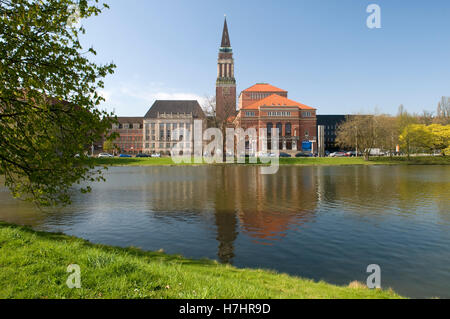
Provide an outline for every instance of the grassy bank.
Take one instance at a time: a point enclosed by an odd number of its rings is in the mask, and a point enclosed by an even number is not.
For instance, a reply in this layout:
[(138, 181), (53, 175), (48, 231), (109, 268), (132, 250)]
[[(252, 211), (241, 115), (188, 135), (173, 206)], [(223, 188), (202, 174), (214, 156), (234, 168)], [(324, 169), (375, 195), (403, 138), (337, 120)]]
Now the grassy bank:
[[(280, 158), (280, 165), (284, 165), (327, 166), (356, 165), (450, 165), (450, 157), (412, 157), (409, 159), (406, 157), (373, 157), (368, 161), (366, 161), (362, 158), (345, 158), (347, 157), (333, 158), (328, 157), (324, 158)], [(162, 158), (110, 158), (92, 159), (96, 165), (119, 166), (155, 166), (178, 165), (201, 165), (206, 163), (188, 163), (178, 164), (174, 163), (170, 157), (164, 157)]]
[(423, 156), (413, 157), (407, 158), (409, 157), (375, 157), (370, 160), (373, 163), (377, 164), (396, 165), (450, 165), (450, 157), (448, 156), (445, 157), (441, 156)]
[[(59, 234), (36, 232), (27, 228), (0, 223), (0, 298), (178, 298), (182, 299), (189, 298), (400, 298), (393, 291), (372, 290), (356, 285), (349, 287), (340, 287), (321, 282), (316, 282), (263, 270), (240, 269), (206, 260), (193, 260), (156, 252), (144, 252), (138, 249), (130, 248), (125, 249), (92, 244), (80, 239)], [(81, 289), (69, 289), (65, 283), (69, 275), (66, 271), (68, 264), (78, 264), (81, 269)]]

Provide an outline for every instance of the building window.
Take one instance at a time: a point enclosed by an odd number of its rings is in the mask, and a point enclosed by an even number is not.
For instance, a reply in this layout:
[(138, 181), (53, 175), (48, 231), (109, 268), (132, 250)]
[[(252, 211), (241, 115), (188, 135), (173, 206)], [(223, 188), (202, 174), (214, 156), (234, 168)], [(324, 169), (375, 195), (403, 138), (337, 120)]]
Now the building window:
[(278, 132), (278, 136), (282, 136), (282, 123), (280, 122), (279, 121), (276, 125), (277, 130)]
[(164, 139), (164, 124), (160, 124), (159, 135), (159, 139), (162, 140)]
[(268, 114), (268, 116), (273, 117), (289, 117), (291, 116), (291, 112), (285, 111), (269, 111)]
[(292, 128), (291, 123), (286, 123), (285, 126), (285, 135), (287, 136), (291, 136), (292, 132)]
[(248, 111), (244, 114), (246, 114), (246, 117), (254, 117), (255, 116), (255, 112), (251, 111)]
[(267, 123), (267, 136), (271, 136), (272, 133), (273, 123)]
[(309, 112), (305, 112), (301, 113), (303, 114), (303, 117), (311, 117), (311, 112), (307, 111)]

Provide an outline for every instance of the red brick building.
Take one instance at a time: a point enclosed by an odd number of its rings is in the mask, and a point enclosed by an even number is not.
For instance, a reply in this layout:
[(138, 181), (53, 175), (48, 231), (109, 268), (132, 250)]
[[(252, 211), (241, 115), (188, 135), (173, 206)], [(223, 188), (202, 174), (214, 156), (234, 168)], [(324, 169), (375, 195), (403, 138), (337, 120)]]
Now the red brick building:
[(222, 37), (221, 46), (219, 50), (217, 69), (216, 94), (216, 114), (218, 119), (223, 120), (235, 115), (236, 111), (236, 81), (234, 75), (234, 62), (232, 49), (231, 47), (226, 19), (225, 19)]
[[(255, 128), (259, 137), (261, 128), (266, 128), (268, 132), (267, 148), (271, 150), (272, 144), (270, 136), (272, 128), (278, 128), (280, 140), (278, 146), (280, 151), (295, 153), (299, 150), (317, 152), (316, 109), (298, 102), (288, 99), (288, 91), (276, 87), (266, 83), (256, 84), (240, 93), (238, 105), (238, 110), (236, 110), (236, 81), (234, 75), (234, 59), (229, 37), (227, 22), (225, 18), (221, 46), (219, 52), (218, 66), (217, 70), (218, 74), (216, 85), (216, 111), (218, 118), (227, 119), (230, 124), (236, 128)], [(261, 151), (260, 146), (258, 142), (258, 151)]]
[(120, 137), (113, 142), (117, 147), (120, 153), (137, 154), (142, 153), (143, 149), (143, 117), (118, 117), (118, 124), (114, 124), (110, 132), (115, 132), (119, 133)]
[[(279, 151), (296, 152), (301, 150), (306, 151), (313, 151), (317, 150), (316, 135), (316, 109), (287, 98), (288, 92), (268, 84), (257, 84), (245, 90), (240, 94), (238, 114), (234, 120), (235, 127), (239, 127), (244, 129), (255, 128), (259, 137), (259, 130), (266, 127), (268, 136), (267, 149), (272, 149), (272, 143), (270, 138), (272, 128), (278, 128), (279, 144)], [(311, 142), (311, 148), (301, 149), (304, 142), (307, 144)]]

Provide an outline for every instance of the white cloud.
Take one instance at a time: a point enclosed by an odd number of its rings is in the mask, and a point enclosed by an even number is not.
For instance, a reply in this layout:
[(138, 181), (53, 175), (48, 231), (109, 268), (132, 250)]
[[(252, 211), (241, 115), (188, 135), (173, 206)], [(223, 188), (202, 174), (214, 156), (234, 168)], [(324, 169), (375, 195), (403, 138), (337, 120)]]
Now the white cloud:
[(176, 89), (166, 87), (161, 83), (150, 82), (146, 84), (128, 83), (123, 83), (116, 87), (108, 87), (108, 89), (99, 90), (99, 92), (106, 100), (103, 105), (108, 111), (114, 111), (117, 116), (143, 116), (148, 110), (154, 102), (156, 100), (198, 100), (201, 106), (205, 105), (206, 100), (206, 96), (201, 96), (197, 94)]

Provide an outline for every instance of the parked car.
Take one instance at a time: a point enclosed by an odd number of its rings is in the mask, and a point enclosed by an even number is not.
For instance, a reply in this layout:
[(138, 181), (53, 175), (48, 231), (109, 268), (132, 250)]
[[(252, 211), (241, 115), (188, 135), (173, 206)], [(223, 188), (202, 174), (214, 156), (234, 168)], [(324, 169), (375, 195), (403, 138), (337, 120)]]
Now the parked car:
[(292, 155), (282, 152), (279, 154), (279, 157), (288, 158), (292, 157), (290, 156)]
[(119, 157), (122, 158), (131, 158), (132, 156), (128, 154), (120, 154)]
[(298, 158), (303, 157), (311, 157), (311, 154), (310, 153), (306, 153), (300, 152), (298, 153), (294, 156)]
[(150, 155), (141, 153), (139, 154), (138, 155), (137, 153), (136, 158), (145, 158), (152, 157)]
[(161, 156), (161, 154), (159, 153), (155, 153), (150, 156), (153, 158), (160, 158)]
[(345, 157), (346, 155), (346, 153), (344, 152), (333, 152), (335, 153), (331, 153), (330, 156), (331, 157)]
[(98, 156), (98, 158), (110, 158), (114, 157), (113, 155), (106, 153), (100, 153)]

